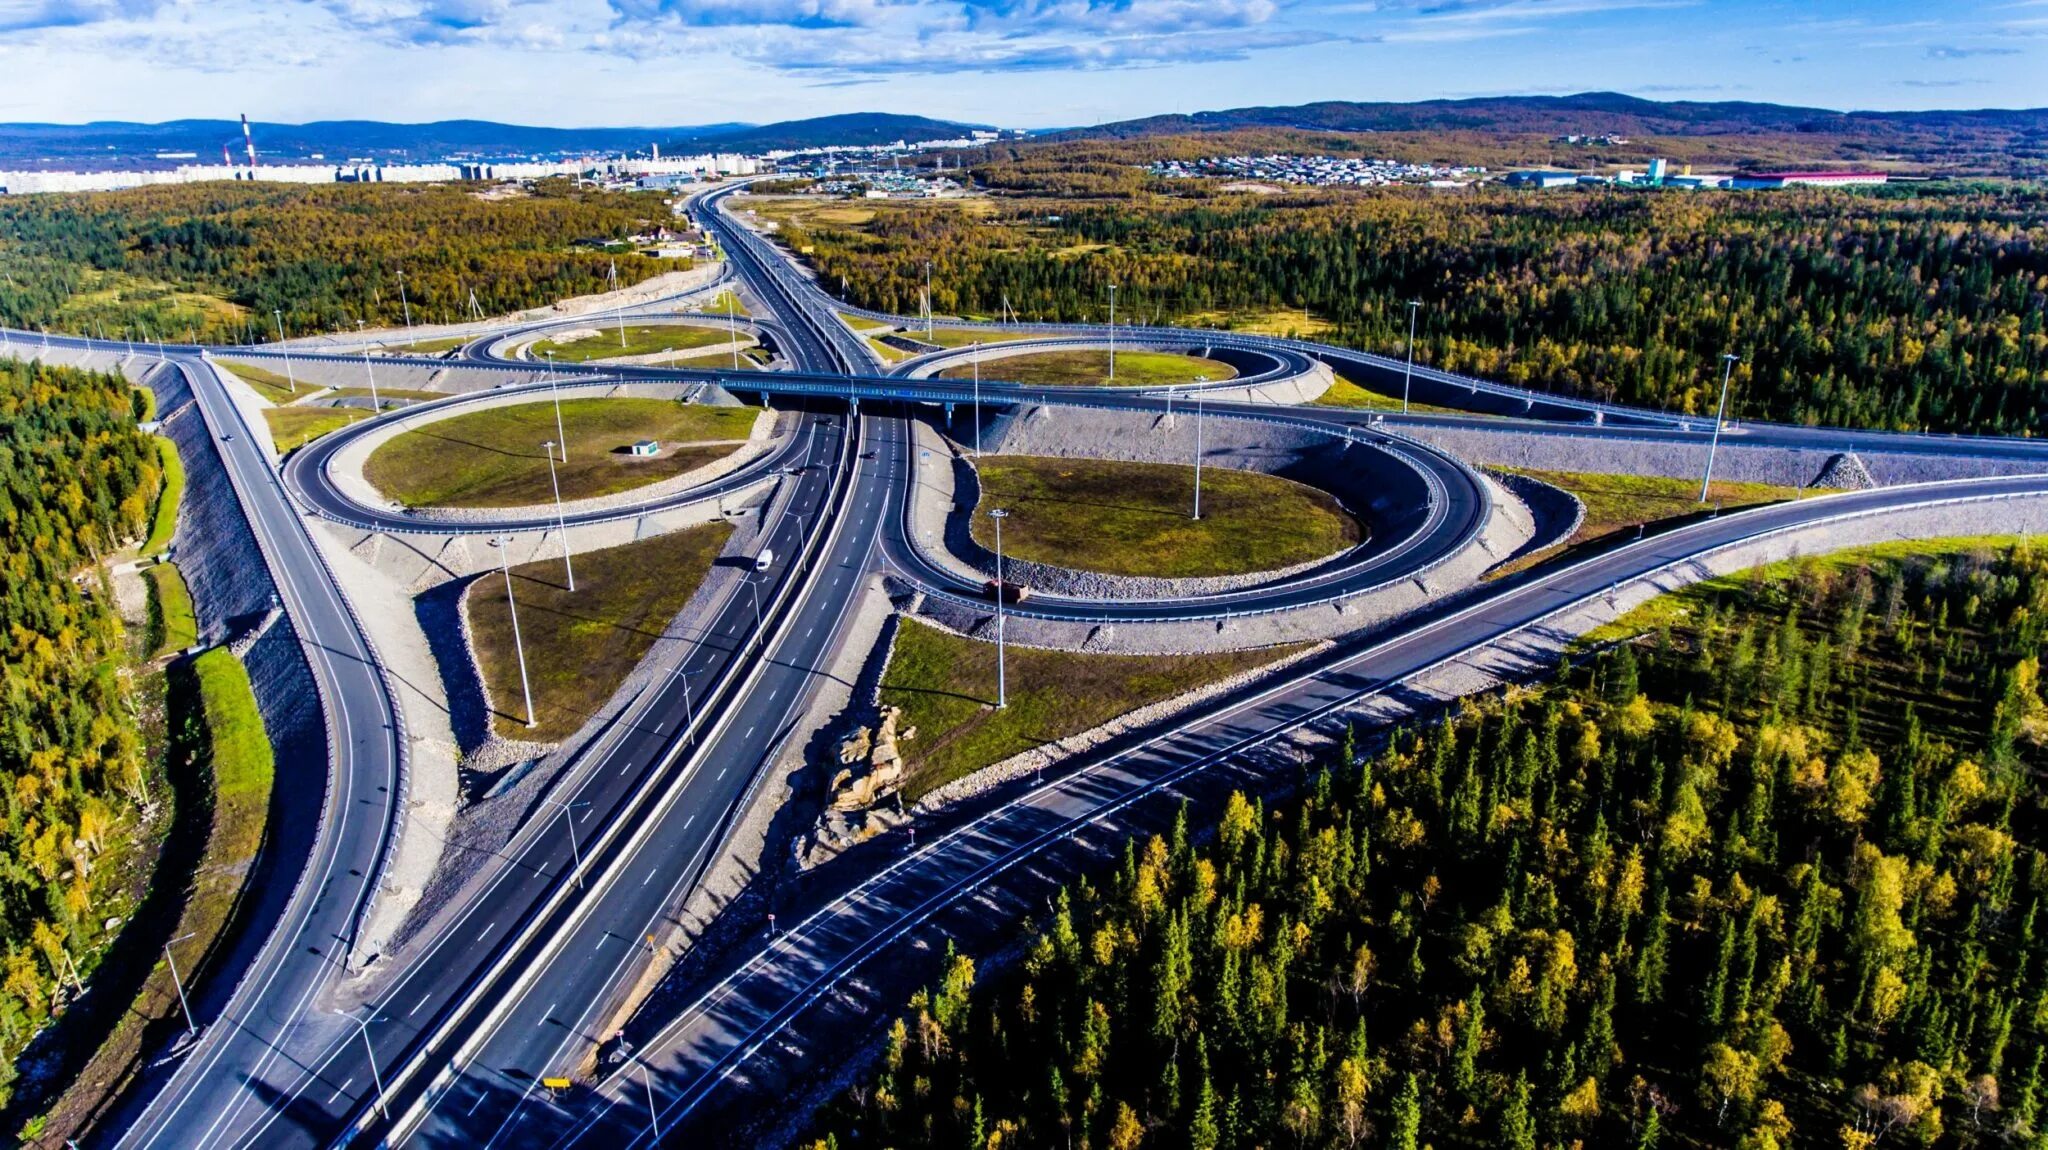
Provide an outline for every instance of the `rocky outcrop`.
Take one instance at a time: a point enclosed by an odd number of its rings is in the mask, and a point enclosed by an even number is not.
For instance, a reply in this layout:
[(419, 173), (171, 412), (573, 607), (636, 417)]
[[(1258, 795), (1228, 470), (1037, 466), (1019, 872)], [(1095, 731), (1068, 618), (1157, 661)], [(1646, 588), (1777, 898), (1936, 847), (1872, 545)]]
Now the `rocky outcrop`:
[(830, 783), (830, 806), (839, 812), (863, 810), (896, 793), (904, 774), (904, 762), (898, 744), (916, 737), (916, 727), (899, 730), (898, 725), (903, 715), (899, 707), (885, 706), (880, 709), (878, 721), (872, 726), (860, 726), (840, 744), (837, 757), (841, 767)]

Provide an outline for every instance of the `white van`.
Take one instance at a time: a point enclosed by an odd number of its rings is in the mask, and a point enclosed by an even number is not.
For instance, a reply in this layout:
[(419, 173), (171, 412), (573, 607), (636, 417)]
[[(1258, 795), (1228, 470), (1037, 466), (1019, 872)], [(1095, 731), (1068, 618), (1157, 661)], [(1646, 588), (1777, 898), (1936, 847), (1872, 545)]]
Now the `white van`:
[(754, 562), (754, 570), (758, 573), (768, 571), (773, 564), (775, 556), (771, 549), (763, 549), (757, 556)]

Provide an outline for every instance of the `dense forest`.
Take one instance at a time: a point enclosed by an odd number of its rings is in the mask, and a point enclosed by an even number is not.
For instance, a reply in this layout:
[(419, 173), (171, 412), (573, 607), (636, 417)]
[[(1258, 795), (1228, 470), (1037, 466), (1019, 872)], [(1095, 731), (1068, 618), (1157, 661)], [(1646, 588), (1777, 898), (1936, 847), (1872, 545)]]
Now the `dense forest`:
[(472, 291), (485, 312), (495, 314), (607, 289), (614, 259), (621, 284), (685, 266), (628, 252), (614, 255), (572, 243), (618, 241), (669, 213), (660, 197), (594, 193), (543, 182), (533, 195), (489, 200), (457, 187), (371, 184), (299, 185), (224, 182), (150, 187), (120, 192), (6, 197), (0, 210), (0, 323), (117, 336), (238, 342), (275, 337), (276, 309), (291, 334), (401, 323), (408, 303), (415, 323), (462, 319)]
[(1130, 847), (1117, 869), (1065, 892), (1033, 930), (1018, 967), (975, 987), (974, 962), (958, 954), (889, 1033), (880, 1072), (832, 1104), (815, 1145), (917, 1147), (1531, 1147), (2040, 1145), (2048, 1048), (2048, 827), (2037, 783), (2048, 719), (2038, 662), (2048, 618), (2048, 556), (2016, 551), (1798, 564), (1667, 599), (1642, 636), (1529, 691), (1477, 705), (1367, 756), (1346, 747), (1271, 810), (1235, 796), (1201, 846), (1187, 828)]
[(102, 871), (95, 863), (119, 838), (145, 796), (143, 748), (127, 693), (121, 625), (94, 566), (96, 559), (145, 531), (161, 477), (158, 451), (135, 424), (143, 397), (118, 376), (0, 359), (0, 788), (0, 1051), (0, 1104), (4, 1104), (18, 1051), (49, 1016), (62, 984), (90, 966), (87, 952), (105, 942)]
[(1326, 325), (1322, 339), (1397, 354), (1407, 343), (1408, 299), (1421, 300), (1418, 358), (1441, 367), (1548, 389), (1701, 413), (1712, 407), (1723, 352), (1744, 356), (1730, 409), (1743, 416), (1832, 425), (2032, 434), (2048, 408), (2048, 194), (2034, 188), (1938, 187), (1867, 192), (1685, 193), (1593, 188), (1533, 194), (1508, 190), (1332, 189), (1275, 196), (1219, 194), (1209, 181), (1176, 181), (1173, 195), (1100, 142), (994, 162), (976, 173), (1004, 194), (991, 215), (924, 207), (882, 211), (859, 228), (821, 223), (789, 230), (792, 247), (808, 247), (827, 284), (846, 280), (855, 303), (916, 313), (928, 257), (939, 312), (996, 315), (1005, 299), (1028, 318), (1104, 321), (1110, 283), (1118, 284), (1118, 320), (1221, 322), (1233, 316), (1304, 309)]

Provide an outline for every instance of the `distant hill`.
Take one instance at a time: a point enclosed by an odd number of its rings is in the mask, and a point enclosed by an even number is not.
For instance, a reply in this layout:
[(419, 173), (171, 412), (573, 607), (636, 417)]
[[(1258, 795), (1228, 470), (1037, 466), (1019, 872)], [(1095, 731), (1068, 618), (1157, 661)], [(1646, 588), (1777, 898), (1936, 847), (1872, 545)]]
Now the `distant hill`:
[(959, 138), (985, 126), (937, 120), (921, 116), (880, 113), (850, 113), (733, 129), (701, 129), (663, 144), (664, 151), (689, 151), (712, 148), (722, 151), (758, 152), (826, 147), (886, 144), (900, 140), (910, 143)]
[[(964, 136), (970, 126), (913, 116), (873, 113), (853, 113), (758, 126), (744, 123), (679, 126), (548, 128), (467, 119), (411, 124), (363, 120), (320, 121), (303, 124), (251, 123), (260, 163), (304, 161), (317, 154), (334, 163), (355, 156), (389, 162), (423, 162), (457, 157), (508, 158), (640, 153), (658, 144), (666, 155), (708, 150), (755, 152), (773, 149), (932, 140)], [(157, 152), (191, 152), (201, 162), (218, 162), (224, 144), (238, 160), (242, 154), (242, 134), (239, 120), (190, 119), (155, 123), (110, 121), (79, 124), (0, 123), (0, 167), (95, 168), (169, 166), (179, 160), (156, 161)]]
[(1771, 132), (1856, 133), (1887, 129), (1907, 131), (1965, 127), (2048, 132), (2048, 108), (1891, 112), (1843, 111), (1752, 102), (1654, 101), (1607, 91), (1563, 96), (1497, 97), (1400, 103), (1322, 102), (1294, 106), (1252, 107), (1136, 119), (1058, 133), (1070, 137), (1128, 136), (1261, 127), (1315, 130), (1392, 132), (1470, 130), (1596, 134), (1689, 135)]

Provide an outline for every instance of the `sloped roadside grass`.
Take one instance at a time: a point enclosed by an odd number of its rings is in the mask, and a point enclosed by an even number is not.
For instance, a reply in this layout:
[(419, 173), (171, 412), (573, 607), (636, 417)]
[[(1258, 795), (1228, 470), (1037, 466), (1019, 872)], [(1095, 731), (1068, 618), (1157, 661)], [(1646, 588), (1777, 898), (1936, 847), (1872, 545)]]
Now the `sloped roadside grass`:
[(275, 448), (279, 455), (284, 455), (326, 434), (368, 417), (370, 413), (362, 409), (317, 407), (265, 408), (263, 415), (270, 428)]
[(22, 1131), (50, 1146), (83, 1135), (93, 1123), (111, 1113), (153, 1052), (160, 1050), (185, 1024), (164, 951), (167, 945), (188, 988), (209, 973), (208, 962), (231, 933), (238, 906), (263, 849), (275, 772), (274, 755), (245, 669), (229, 650), (217, 648), (173, 665), (168, 674), (169, 774), (176, 815), (147, 898), (92, 979), (93, 994), (80, 1002), (79, 1012), (126, 1008), (61, 1098)]
[(169, 545), (176, 527), (178, 510), (185, 482), (184, 467), (174, 445), (170, 440), (159, 437), (157, 443), (162, 479), (148, 537), (138, 553), (140, 557), (146, 558), (161, 554)]
[(516, 611), (538, 723), (527, 728), (512, 621), (506, 605), (504, 576), (487, 570), (466, 592), (471, 639), (494, 708), (493, 727), (503, 737), (553, 742), (572, 733), (605, 704), (695, 592), (732, 533), (731, 525), (721, 521), (621, 546), (574, 555), (576, 591), (567, 591), (564, 566), (559, 553), (511, 569)]
[(995, 644), (970, 639), (912, 620), (904, 620), (881, 692), (882, 701), (905, 712), (898, 730), (916, 729), (916, 738), (901, 744), (909, 774), (904, 795), (910, 800), (1009, 756), (1094, 728), (1118, 716), (1284, 658), (1302, 649), (1296, 646), (1199, 655), (1154, 656), (1098, 654), (1010, 647), (1007, 652), (1007, 707), (996, 709), (997, 673)]
[(320, 390), (317, 386), (306, 384), (295, 384), (290, 376), (243, 360), (220, 360), (220, 365), (255, 390), (259, 396), (274, 404), (287, 404)]
[(1699, 501), (1699, 481), (1656, 476), (1498, 468), (1502, 472), (1528, 477), (1564, 490), (1578, 498), (1585, 507), (1584, 519), (1571, 537), (1492, 570), (1488, 577), (1496, 578), (1532, 567), (1577, 547), (1644, 525), (1682, 520), (1709, 514), (1824, 493), (1823, 489), (1806, 489), (1758, 483), (1714, 481), (1704, 504)]
[(146, 645), (152, 659), (184, 650), (197, 643), (198, 627), (190, 594), (182, 574), (173, 563), (163, 562), (144, 569), (148, 602), (148, 626)]

